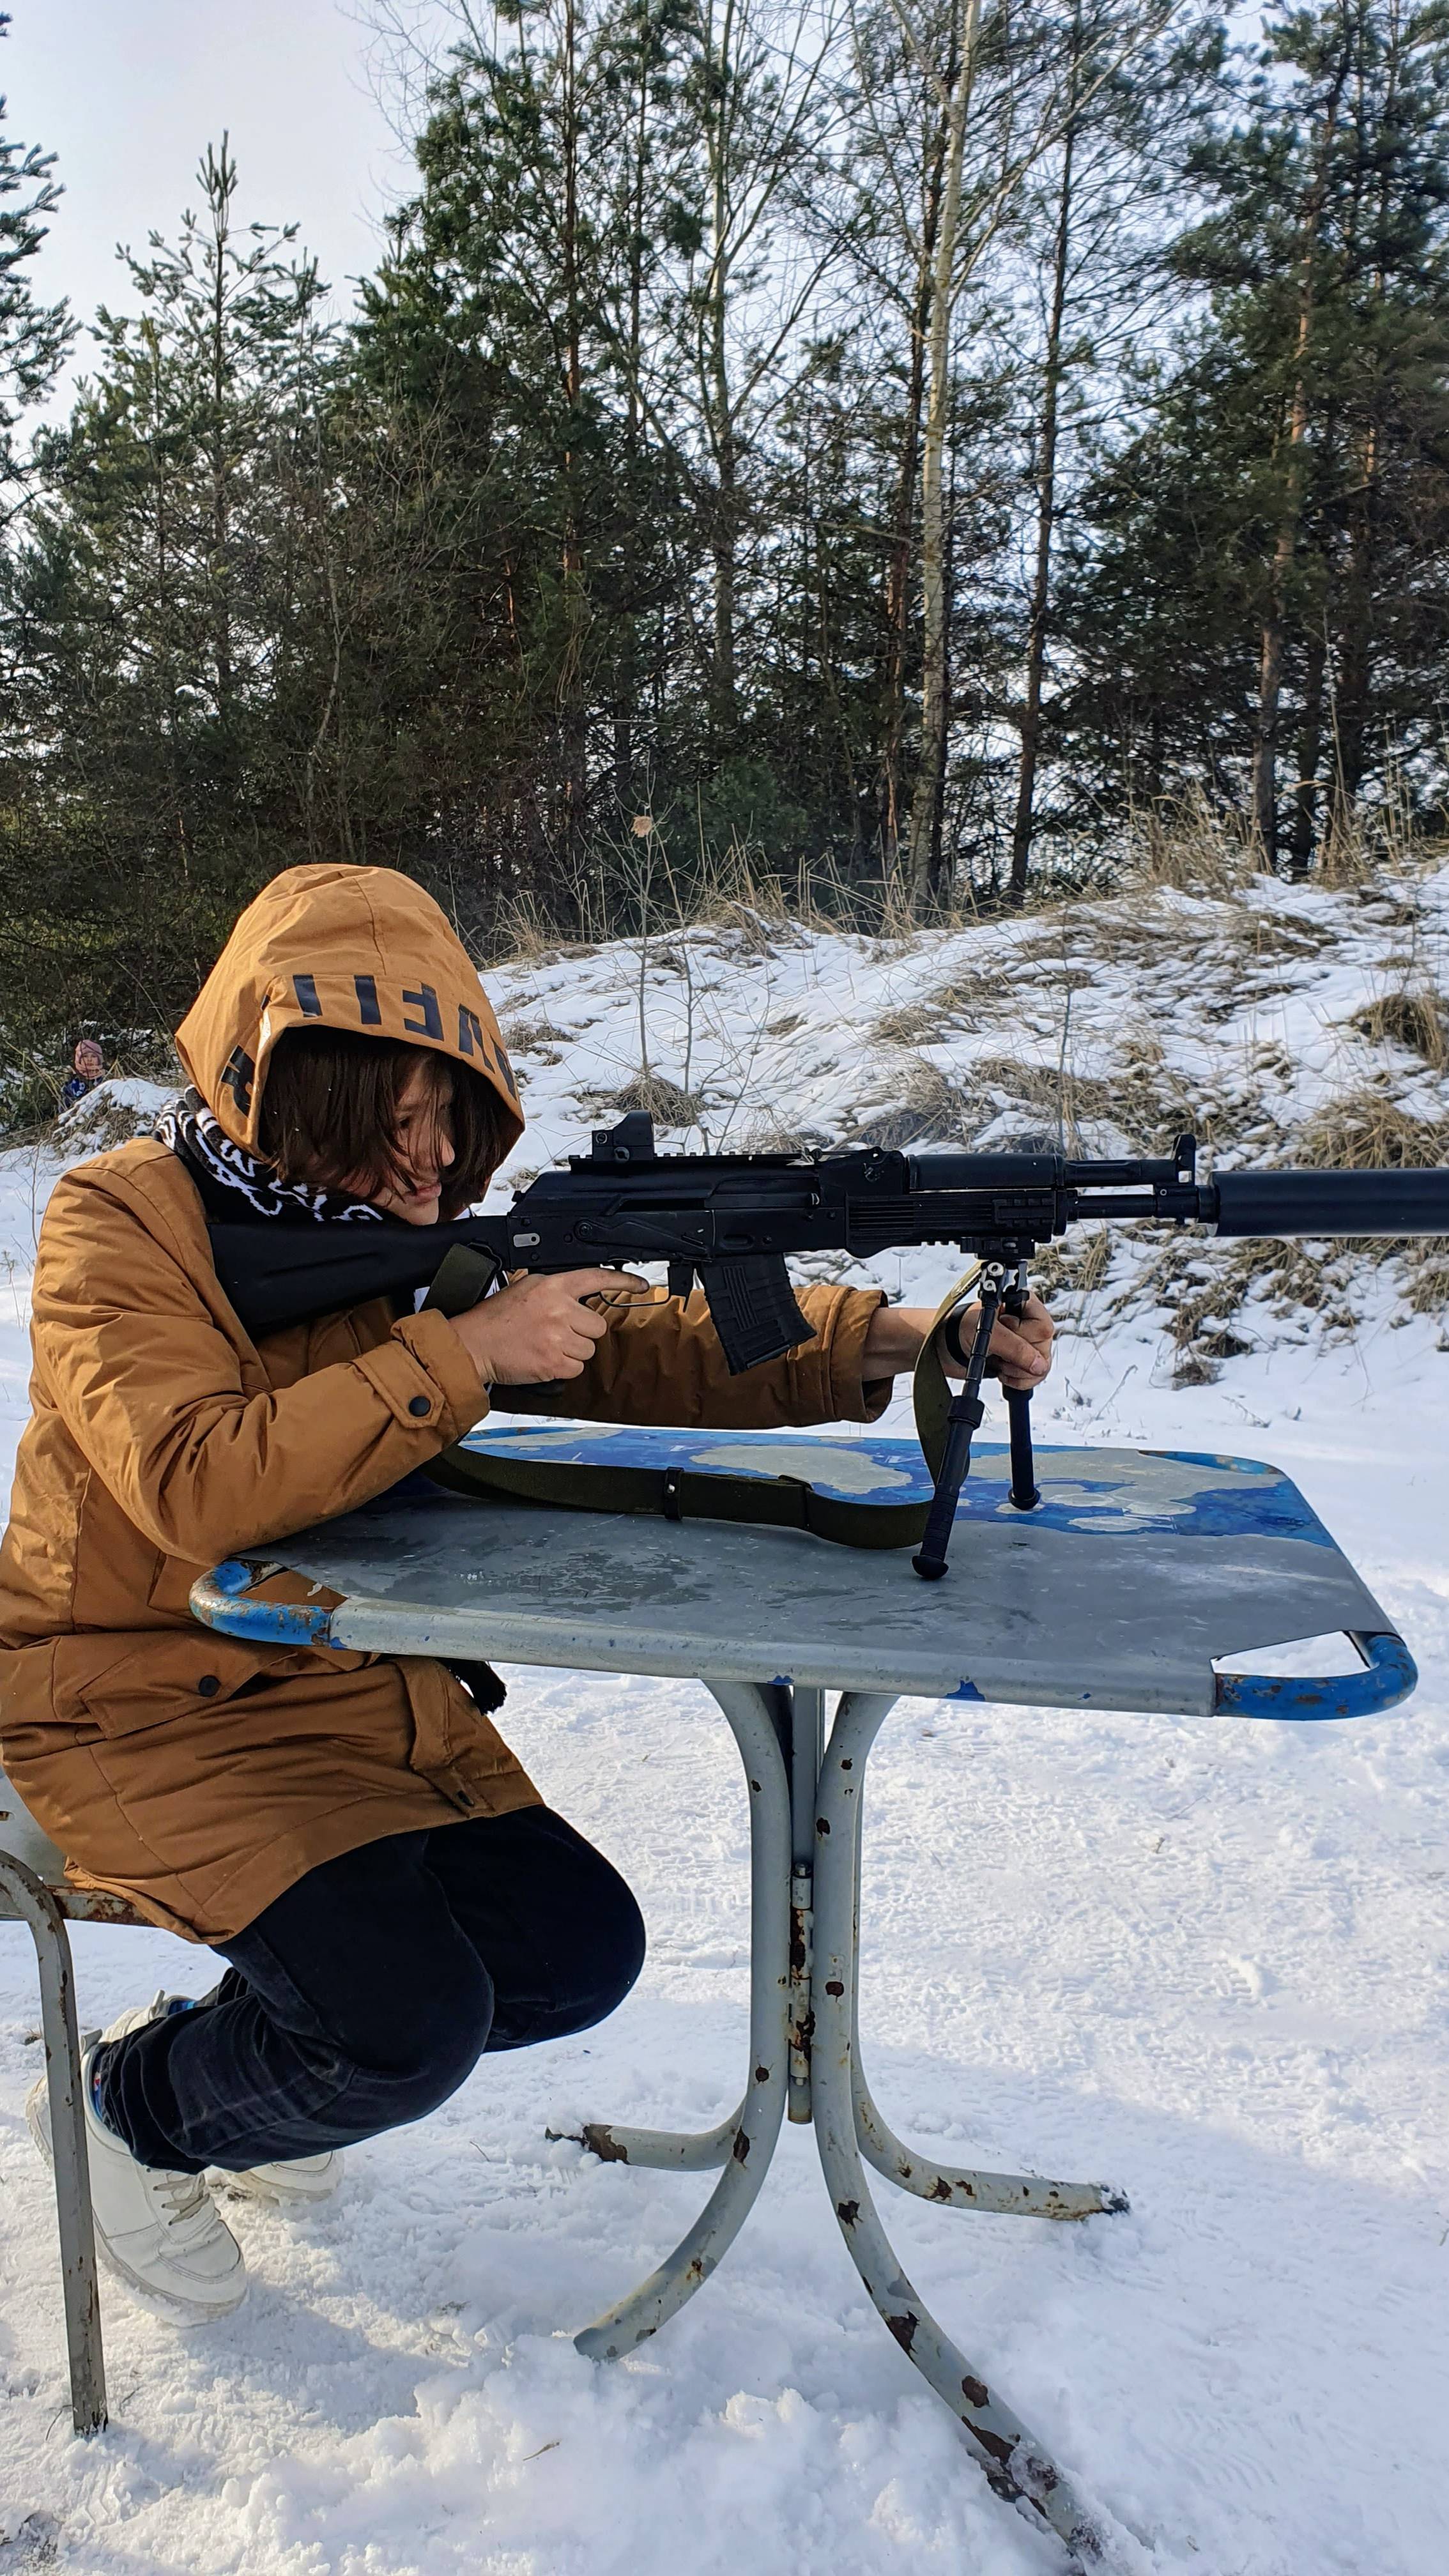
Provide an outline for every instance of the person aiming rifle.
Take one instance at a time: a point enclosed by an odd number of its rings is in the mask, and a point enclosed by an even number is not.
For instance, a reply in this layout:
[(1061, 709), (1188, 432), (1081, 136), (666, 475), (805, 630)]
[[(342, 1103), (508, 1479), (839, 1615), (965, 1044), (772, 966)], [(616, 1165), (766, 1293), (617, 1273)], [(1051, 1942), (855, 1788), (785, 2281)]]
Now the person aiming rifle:
[[(453, 2093), (484, 2054), (585, 2030), (614, 2009), (640, 1974), (645, 1932), (633, 1894), (605, 1857), (544, 1801), (491, 1722), (504, 1690), (489, 1667), (248, 1643), (203, 1632), (187, 1608), (192, 1581), (215, 1562), (367, 1501), (438, 1456), (488, 1413), (491, 1390), (551, 1385), (572, 1415), (729, 1428), (877, 1419), (936, 1318), (850, 1287), (804, 1289), (793, 1347), (732, 1374), (703, 1293), (663, 1296), (597, 1258), (529, 1271), (450, 1315), (379, 1286), (250, 1330), (216, 1267), (215, 1242), (241, 1236), (258, 1277), (283, 1241), (373, 1249), (450, 1221), (479, 1198), (524, 1127), (506, 1051), (468, 957), (437, 906), (413, 882), (388, 870), (307, 865), (279, 876), (244, 912), (177, 1036), (192, 1089), (156, 1132), (69, 1171), (56, 1186), (41, 1231), (34, 1287), (32, 1416), (21, 1442), (0, 1568), (0, 1750), (15, 1786), (82, 1886), (114, 1891), (153, 1921), (218, 1953), (221, 1980), (201, 2002), (164, 1994), (121, 2015), (84, 2054), (84, 2092), (98, 2253), (119, 2280), (179, 2320), (215, 2319), (244, 2297), (244, 2260), (204, 2178), (295, 2208), (332, 2191), (344, 2147), (425, 2115)], [(1050, 1368), (1052, 1324), (1034, 1297), (974, 1354), (1020, 1396)], [(37, 2145), (50, 2152), (44, 2079), (26, 2104)], [(981, 1337), (969, 1312), (950, 1367)]]

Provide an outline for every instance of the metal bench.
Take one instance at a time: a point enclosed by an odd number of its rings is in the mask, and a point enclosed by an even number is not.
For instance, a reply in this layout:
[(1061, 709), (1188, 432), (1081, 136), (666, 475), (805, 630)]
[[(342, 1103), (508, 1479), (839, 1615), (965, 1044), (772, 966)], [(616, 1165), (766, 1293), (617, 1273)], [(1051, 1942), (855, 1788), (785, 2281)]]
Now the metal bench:
[(106, 2426), (107, 2406), (96, 2258), (80, 2076), (81, 2055), (72, 1957), (66, 1919), (155, 1928), (121, 1898), (75, 1888), (66, 1881), (64, 1856), (40, 1828), (6, 1778), (0, 1772), (0, 1919), (28, 1922), (36, 1946), (53, 2147), (53, 2162), (74, 2429), (85, 2436)]

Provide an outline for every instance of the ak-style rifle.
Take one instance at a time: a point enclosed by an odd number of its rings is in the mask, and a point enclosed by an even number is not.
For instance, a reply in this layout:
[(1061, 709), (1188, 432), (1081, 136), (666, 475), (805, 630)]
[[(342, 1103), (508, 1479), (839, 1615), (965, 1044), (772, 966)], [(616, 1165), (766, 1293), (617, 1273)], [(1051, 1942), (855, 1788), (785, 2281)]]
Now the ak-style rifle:
[[(252, 1337), (381, 1296), (408, 1297), (427, 1286), (431, 1303), (456, 1313), (509, 1273), (664, 1262), (670, 1295), (685, 1296), (700, 1281), (729, 1371), (736, 1374), (780, 1356), (811, 1337), (789, 1283), (787, 1259), (818, 1251), (870, 1257), (908, 1247), (947, 1243), (979, 1261), (980, 1321), (968, 1351), (943, 1327), (964, 1379), (947, 1412), (916, 1571), (928, 1580), (945, 1573), (947, 1542), (983, 1409), (979, 1395), (996, 1318), (1023, 1311), (1030, 1262), (1040, 1247), (1084, 1220), (1204, 1227), (1228, 1239), (1449, 1236), (1449, 1169), (1227, 1171), (1199, 1181), (1194, 1138), (1181, 1135), (1166, 1159), (1076, 1160), (1046, 1153), (900, 1152), (871, 1146), (836, 1154), (658, 1154), (649, 1116), (633, 1111), (612, 1128), (594, 1132), (591, 1151), (535, 1178), (505, 1210), (420, 1229), (401, 1222), (212, 1224), (209, 1230), (219, 1282)], [(1024, 1511), (1036, 1503), (1028, 1394), (1008, 1392), (1013, 1504)]]

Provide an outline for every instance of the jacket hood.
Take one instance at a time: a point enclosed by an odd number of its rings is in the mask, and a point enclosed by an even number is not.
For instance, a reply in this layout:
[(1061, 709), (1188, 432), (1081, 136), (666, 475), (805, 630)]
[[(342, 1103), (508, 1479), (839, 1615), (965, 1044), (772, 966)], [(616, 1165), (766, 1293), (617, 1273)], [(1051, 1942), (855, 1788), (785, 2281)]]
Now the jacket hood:
[(508, 1153), (523, 1130), (517, 1087), (491, 1006), (463, 946), (436, 902), (414, 880), (387, 868), (303, 864), (278, 875), (243, 912), (176, 1036), (186, 1074), (233, 1141), (255, 1153), (269, 1056), (282, 1032), (299, 1026), (329, 1027), (432, 1048), (486, 1079), (500, 1103)]

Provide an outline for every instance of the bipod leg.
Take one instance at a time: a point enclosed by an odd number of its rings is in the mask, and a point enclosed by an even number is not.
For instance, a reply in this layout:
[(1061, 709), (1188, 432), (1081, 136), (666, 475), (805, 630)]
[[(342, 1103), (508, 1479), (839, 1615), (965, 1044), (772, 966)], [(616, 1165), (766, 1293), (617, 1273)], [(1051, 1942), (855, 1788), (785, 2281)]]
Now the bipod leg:
[(953, 1399), (948, 1413), (944, 1450), (921, 1548), (912, 1560), (914, 1569), (923, 1580), (939, 1580), (947, 1571), (947, 1555), (960, 1492), (970, 1468), (972, 1440), (985, 1415), (979, 1392), (1001, 1301), (1004, 1270), (1000, 1263), (987, 1263), (981, 1273), (980, 1316), (964, 1382)]
[[(1011, 1476), (1009, 1498), (1014, 1509), (1033, 1510), (1042, 1500), (1035, 1479), (1030, 1408), (1032, 1389), (1006, 1390), (1009, 1431)], [(1003, 1312), (1017, 1319), (1024, 1311), (1029, 1292), (1024, 1262), (1002, 1297)]]
[(1024, 1511), (1035, 1509), (1042, 1499), (1035, 1480), (1033, 1445), (1030, 1412), (1032, 1390), (1028, 1389), (1007, 1389), (1006, 1396), (1009, 1429), (1011, 1476), (1009, 1499), (1014, 1508)]

